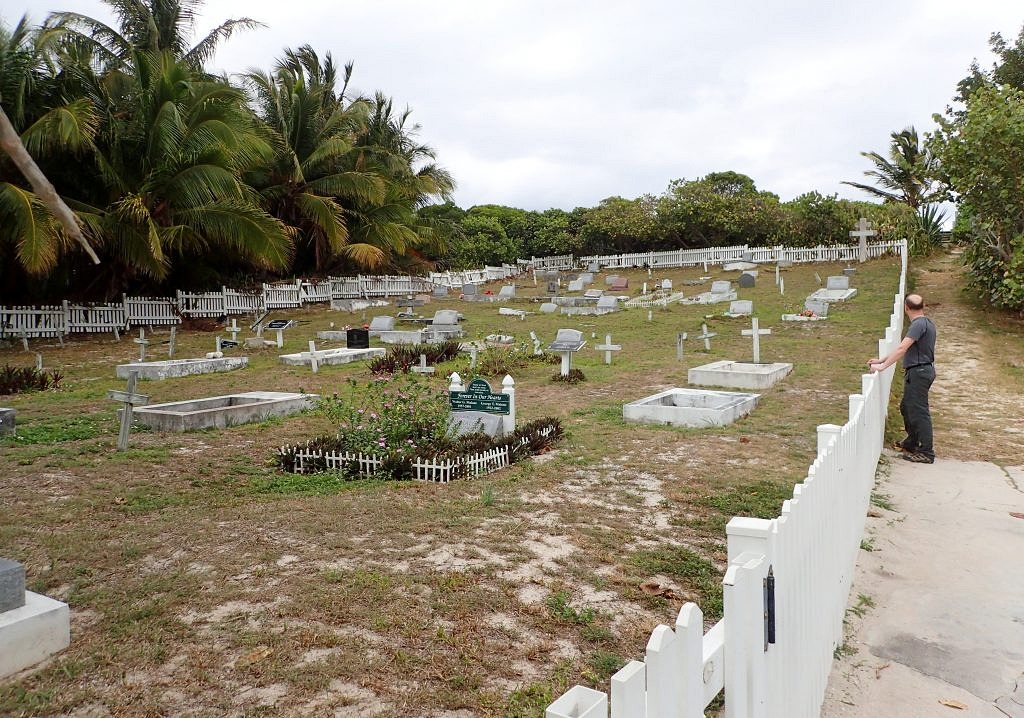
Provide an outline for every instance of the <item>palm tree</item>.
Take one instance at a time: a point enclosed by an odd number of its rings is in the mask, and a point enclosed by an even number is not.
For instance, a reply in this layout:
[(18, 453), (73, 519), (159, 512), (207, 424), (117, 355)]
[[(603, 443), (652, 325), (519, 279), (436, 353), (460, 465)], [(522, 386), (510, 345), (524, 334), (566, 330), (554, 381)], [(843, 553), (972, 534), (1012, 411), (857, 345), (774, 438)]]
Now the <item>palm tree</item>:
[(942, 192), (936, 185), (936, 177), (938, 173), (938, 161), (919, 140), (916, 129), (912, 126), (891, 134), (889, 160), (874, 152), (860, 153), (872, 162), (874, 169), (865, 171), (864, 175), (875, 178), (878, 186), (845, 181), (843, 183), (860, 189), (886, 201), (906, 204), (918, 212), (921, 207), (941, 198)]
[(385, 194), (385, 182), (378, 174), (355, 169), (351, 157), (355, 140), (365, 129), (367, 104), (359, 99), (346, 103), (345, 93), (354, 68), (351, 63), (345, 66), (341, 75), (342, 87), (337, 89), (339, 73), (329, 52), (322, 63), (311, 46), (305, 45), (296, 50), (287, 50), (272, 73), (251, 69), (243, 78), (255, 94), (259, 115), (271, 130), (275, 147), (274, 160), (252, 172), (251, 181), (259, 189), (268, 211), (296, 230), (297, 242), (294, 272), (311, 269), (322, 271), (341, 255), (361, 266), (371, 266), (380, 260), (376, 248), (360, 242), (350, 243), (346, 207), (368, 203), (381, 203)]

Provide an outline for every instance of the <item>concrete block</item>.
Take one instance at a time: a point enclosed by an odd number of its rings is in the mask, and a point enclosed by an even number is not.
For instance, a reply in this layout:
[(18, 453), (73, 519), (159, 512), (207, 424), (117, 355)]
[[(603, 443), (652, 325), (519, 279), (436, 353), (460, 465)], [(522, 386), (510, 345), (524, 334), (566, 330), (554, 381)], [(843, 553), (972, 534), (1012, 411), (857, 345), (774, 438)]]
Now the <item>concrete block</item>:
[(248, 363), (248, 357), (223, 357), (220, 358), (184, 359), (129, 363), (117, 366), (116, 373), (118, 378), (127, 379), (130, 372), (137, 372), (139, 379), (148, 380), (162, 380), (204, 374), (231, 371), (245, 367)]
[(220, 428), (265, 420), (270, 417), (291, 415), (312, 407), (319, 396), (312, 394), (255, 391), (250, 392), (185, 401), (134, 407), (133, 416), (139, 423), (157, 430), (176, 432), (212, 428)]
[(732, 388), (761, 390), (769, 388), (783, 379), (792, 371), (792, 363), (765, 363), (739, 362), (723, 360), (691, 368), (688, 372), (688, 381), (691, 385), (702, 386), (714, 386)]
[(0, 613), (20, 608), (25, 604), (25, 570), (23, 565), (10, 559), (0, 558)]
[(759, 394), (673, 388), (623, 406), (623, 418), (628, 421), (699, 428), (728, 425), (747, 414), (756, 406)]
[(32, 666), (67, 648), (70, 643), (70, 613), (67, 604), (32, 592), (26, 592), (25, 603), (22, 607), (0, 614), (0, 680)]

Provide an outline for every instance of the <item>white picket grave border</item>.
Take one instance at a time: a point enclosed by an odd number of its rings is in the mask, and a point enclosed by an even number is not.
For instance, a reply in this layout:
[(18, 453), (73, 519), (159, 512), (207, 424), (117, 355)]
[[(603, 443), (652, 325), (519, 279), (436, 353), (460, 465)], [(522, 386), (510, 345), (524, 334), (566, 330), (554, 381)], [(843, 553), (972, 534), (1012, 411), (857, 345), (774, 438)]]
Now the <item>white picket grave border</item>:
[(300, 289), (300, 301), (303, 303), (327, 303), (331, 301), (332, 295), (332, 284), (330, 280), (312, 281), (302, 280), (299, 285)]
[[(792, 498), (783, 502), (779, 516), (770, 520), (734, 516), (727, 525), (728, 567), (723, 580), (724, 617), (704, 634), (702, 613), (695, 603), (684, 604), (673, 627), (658, 625), (648, 642), (644, 662), (632, 661), (611, 678), (610, 695), (578, 684), (547, 707), (545, 718), (609, 718), (632, 718), (703, 718), (706, 706), (724, 689), (726, 718), (816, 718), (820, 713), (836, 647), (843, 642), (843, 623), (883, 439), (894, 366), (884, 372), (861, 375), (861, 391), (848, 397), (848, 421), (842, 426), (826, 424), (817, 428), (817, 455), (804, 480), (794, 487)], [(889, 323), (877, 345), (878, 357), (886, 356), (901, 340), (908, 257), (905, 240), (898, 245), (902, 268)], [(770, 576), (774, 584), (774, 641), (769, 644), (767, 597)]]
[(570, 270), (576, 267), (581, 260), (576, 260), (572, 254), (543, 257), (544, 258), (532, 257), (529, 261), (529, 266), (536, 270)]

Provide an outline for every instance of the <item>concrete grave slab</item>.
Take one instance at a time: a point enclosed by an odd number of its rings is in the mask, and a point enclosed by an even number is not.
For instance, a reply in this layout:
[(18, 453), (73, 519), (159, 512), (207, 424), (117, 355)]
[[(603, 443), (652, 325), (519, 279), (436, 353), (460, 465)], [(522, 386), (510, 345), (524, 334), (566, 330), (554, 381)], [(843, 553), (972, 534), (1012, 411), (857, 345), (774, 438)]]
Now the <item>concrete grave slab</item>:
[(539, 309), (541, 313), (549, 314), (554, 313), (558, 311), (558, 305), (554, 303), (549, 302), (545, 302), (540, 305)]
[(414, 330), (398, 330), (386, 332), (381, 332), (378, 336), (381, 342), (388, 345), (403, 344), (416, 344), (424, 342), (424, 330), (420, 329)]
[(70, 612), (67, 604), (27, 590), (24, 595), (24, 604), (18, 608), (0, 613), (0, 679), (10, 676), (34, 665), (60, 652), (70, 645)]
[(858, 294), (856, 289), (851, 288), (849, 289), (819, 289), (808, 296), (808, 300), (828, 303), (848, 301)]
[(179, 359), (122, 364), (116, 367), (116, 377), (126, 380), (131, 372), (138, 372), (138, 379), (149, 380), (163, 380), (205, 374), (230, 371), (243, 368), (248, 364), (248, 357), (220, 357), (222, 358)]
[(593, 284), (594, 280), (594, 274), (590, 272), (584, 272), (586, 273), (581, 273), (578, 279), (585, 285)]
[(732, 290), (731, 281), (719, 280), (713, 282), (710, 291), (713, 294), (729, 294)]
[(572, 292), (577, 292), (584, 291), (585, 284), (582, 280), (578, 279), (569, 282), (567, 289), (567, 291)]
[(723, 263), (723, 271), (743, 271), (756, 269), (758, 265), (752, 262), (744, 261), (734, 261), (730, 262)]
[(318, 395), (283, 392), (254, 391), (236, 394), (160, 404), (140, 406), (133, 409), (133, 416), (139, 423), (159, 431), (177, 432), (200, 429), (220, 428), (265, 420), (270, 417), (291, 415), (312, 407)]
[(291, 366), (310, 366), (312, 358), (315, 358), (318, 365), (337, 365), (366, 360), (386, 355), (386, 350), (378, 348), (336, 348), (332, 349), (317, 350), (311, 353), (305, 352), (280, 355), (279, 360), (284, 364)]
[(497, 296), (499, 300), (504, 299), (514, 299), (516, 296), (516, 289), (514, 285), (505, 285), (501, 287)]
[(619, 280), (618, 275), (609, 275), (605, 277), (605, 286), (609, 286), (613, 284)]
[(372, 318), (369, 327), (369, 332), (371, 337), (379, 336), (380, 333), (386, 331), (393, 331), (395, 328), (395, 317), (386, 315), (380, 315)]
[(745, 389), (767, 389), (785, 378), (792, 370), (792, 363), (764, 363), (738, 362), (727, 360), (722, 360), (692, 368), (688, 372), (688, 383), (697, 386), (714, 386)]
[(755, 407), (760, 395), (756, 394), (677, 388), (673, 388), (623, 406), (623, 418), (627, 421), (701, 428), (727, 425), (746, 415)]
[(389, 306), (389, 302), (385, 300), (365, 299), (331, 299), (330, 308), (335, 311), (354, 312), (361, 311), (372, 308)]
[(729, 309), (726, 315), (731, 317), (748, 316), (752, 314), (753, 310), (753, 304), (752, 300), (735, 300), (730, 303)]

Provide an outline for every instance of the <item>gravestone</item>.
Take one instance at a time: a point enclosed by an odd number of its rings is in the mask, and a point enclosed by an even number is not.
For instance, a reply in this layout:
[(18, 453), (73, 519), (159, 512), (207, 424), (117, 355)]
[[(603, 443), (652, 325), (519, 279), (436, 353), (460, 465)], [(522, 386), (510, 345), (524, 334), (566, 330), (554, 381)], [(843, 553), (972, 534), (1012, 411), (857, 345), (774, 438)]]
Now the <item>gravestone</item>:
[(449, 290), (447, 286), (441, 285), (435, 285), (432, 290), (431, 295), (435, 298), (447, 298)]
[(737, 300), (732, 302), (731, 301), (728, 314), (736, 316), (746, 316), (752, 314), (753, 308), (753, 302), (750, 300)]
[(856, 274), (857, 268), (848, 267), (843, 269), (844, 276), (851, 277)]
[(753, 288), (755, 285), (755, 275), (745, 272), (740, 275), (738, 282), (739, 288)]
[(549, 347), (549, 351), (560, 354), (562, 359), (560, 372), (562, 376), (568, 376), (571, 369), (571, 360), (572, 354), (581, 350), (586, 342), (583, 338), (582, 332), (574, 329), (559, 329), (556, 335), (555, 341)]
[(554, 280), (556, 281), (559, 280), (560, 275), (558, 270), (547, 270), (544, 274), (547, 280)]
[(601, 296), (598, 300), (596, 306), (598, 310), (616, 311), (618, 308), (618, 299), (613, 296)]
[(567, 291), (572, 292), (579, 292), (584, 290), (584, 281), (577, 279), (569, 282), (568, 286)]
[(593, 300), (600, 299), (604, 294), (604, 290), (595, 289), (591, 289), (584, 292), (584, 299)]
[(587, 271), (593, 274), (596, 274), (600, 272), (600, 266), (598, 262), (590, 262), (588, 265), (588, 269)]
[(16, 431), (16, 417), (17, 411), (12, 408), (0, 408), (0, 436), (13, 436)]
[(435, 314), (431, 323), (433, 325), (457, 326), (459, 322), (459, 316), (457, 311), (453, 310), (438, 310)]
[(705, 351), (711, 351), (711, 346), (710, 339), (718, 335), (716, 334), (718, 333), (710, 332), (706, 324), (707, 323), (702, 323), (702, 333), (696, 337), (704, 341)]
[(482, 433), (490, 437), (497, 437), (502, 434), (503, 416), (480, 411), (452, 411), (450, 425), (458, 436), (474, 433)]
[(867, 249), (867, 239), (876, 235), (876, 231), (870, 228), (870, 223), (867, 219), (862, 217), (858, 222), (857, 229), (849, 232), (850, 236), (859, 240), (859, 256), (860, 262), (864, 262), (868, 260)]
[(605, 278), (605, 282), (606, 286), (610, 286), (619, 281), (619, 277), (616, 275), (610, 275)]
[(849, 289), (849, 277), (844, 275), (845, 276), (828, 276), (826, 289), (831, 290), (845, 290)]
[(23, 564), (4, 558), (0, 558), (0, 614), (25, 606), (26, 593), (25, 588), (25, 570)]
[(787, 269), (792, 268), (793, 264), (793, 260), (789, 259), (780, 258), (777, 262), (777, 267), (783, 269)]
[(805, 309), (810, 311), (818, 316), (825, 317), (828, 315), (829, 303), (810, 299), (805, 300)]
[(713, 281), (710, 292), (713, 294), (726, 294), (732, 291), (731, 282), (725, 280)]
[(594, 282), (594, 277), (593, 273), (589, 272), (580, 274), (579, 279), (584, 285), (588, 285)]
[(558, 306), (553, 303), (547, 302), (541, 304), (539, 308), (541, 313), (554, 313), (558, 311)]
[(547, 293), (550, 295), (554, 295), (558, 294), (559, 289), (559, 285), (557, 281), (549, 281), (547, 284)]
[(615, 277), (616, 281), (610, 284), (610, 291), (625, 291), (629, 286), (629, 282), (628, 278), (624, 277)]
[(141, 327), (139, 329), (139, 337), (132, 341), (140, 346), (140, 353), (139, 362), (145, 362), (145, 355), (146, 347), (150, 342), (145, 337), (145, 329)]
[(748, 261), (733, 261), (723, 263), (723, 271), (742, 271), (755, 269), (758, 267), (755, 263)]
[(533, 344), (533, 354), (536, 356), (543, 354), (543, 350), (541, 348), (541, 341), (537, 336), (536, 332), (532, 331), (530, 333), (531, 340)]
[(370, 334), (369, 330), (358, 328), (353, 328), (346, 331), (346, 347), (352, 349), (368, 349), (370, 344)]
[(435, 367), (427, 366), (427, 359), (426, 354), (420, 354), (419, 361), (419, 365), (411, 367), (411, 371), (420, 374), (431, 374), (435, 373)]
[(20, 563), (0, 557), (0, 679), (4, 679), (36, 664), (67, 648), (70, 642), (70, 613), (67, 604), (27, 590), (24, 567)]
[(753, 341), (753, 364), (760, 364), (760, 337), (764, 335), (771, 335), (771, 329), (759, 329), (759, 320), (755, 317), (752, 321), (752, 329), (748, 330), (742, 330), (741, 333), (744, 336), (751, 336)]
[(671, 291), (673, 288), (673, 282), (668, 279), (663, 279), (660, 286), (661, 290)]
[(258, 336), (259, 336), (264, 328), (276, 331), (276, 343), (278, 348), (283, 347), (283, 331), (290, 328), (295, 325), (292, 320), (280, 319), (275, 319), (261, 326)]
[(386, 331), (393, 331), (395, 328), (395, 318), (391, 316), (383, 315), (379, 316), (376, 316), (371, 320), (368, 331), (370, 336), (376, 336), (379, 332)]
[(120, 411), (120, 426), (117, 445), (118, 451), (128, 450), (130, 428), (133, 420), (133, 409), (135, 405), (145, 405), (150, 401), (148, 396), (135, 393), (138, 377), (138, 372), (133, 371), (129, 373), (127, 384), (127, 390), (123, 392), (109, 389), (107, 393), (109, 399), (123, 403), (123, 407)]
[(596, 350), (605, 352), (605, 363), (609, 365), (612, 363), (612, 353), (622, 349), (622, 345), (615, 345), (611, 343), (611, 335), (607, 333), (605, 340), (605, 344), (601, 345), (596, 345)]
[(684, 357), (684, 344), (688, 336), (688, 332), (682, 332), (677, 334), (677, 342), (676, 346), (677, 352), (677, 361), (682, 361)]
[(473, 298), (477, 297), (479, 293), (477, 285), (471, 284), (466, 284), (461, 287), (461, 293), (464, 298)]
[(516, 289), (514, 285), (506, 285), (501, 287), (498, 295), (498, 299), (512, 299), (516, 297)]

